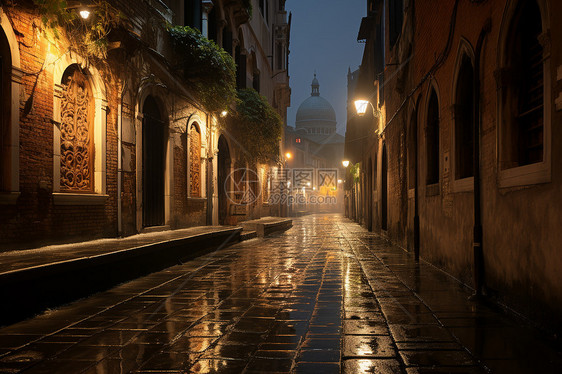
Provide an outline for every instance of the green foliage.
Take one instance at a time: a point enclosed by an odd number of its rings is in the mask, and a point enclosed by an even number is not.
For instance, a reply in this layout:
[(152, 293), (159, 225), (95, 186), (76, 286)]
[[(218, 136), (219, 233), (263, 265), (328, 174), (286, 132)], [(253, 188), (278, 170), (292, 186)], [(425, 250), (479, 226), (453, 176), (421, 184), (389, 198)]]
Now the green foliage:
[(351, 165), (349, 171), (355, 183), (359, 183), (360, 181), (360, 163), (356, 163), (356, 164)]
[(283, 122), (280, 116), (271, 106), (265, 97), (261, 95), (253, 89), (243, 89), (238, 91), (238, 101), (235, 113), (229, 118), (228, 129), (242, 150), (241, 156), (251, 163), (260, 162), (265, 163), (278, 161), (279, 156), (279, 143), (281, 139), (283, 127)]
[(56, 39), (60, 39), (60, 31), (64, 30), (72, 48), (86, 58), (93, 57), (101, 59), (106, 57), (108, 42), (107, 37), (111, 30), (119, 25), (125, 17), (122, 13), (114, 8), (106, 1), (95, 1), (87, 8), (91, 13), (87, 20), (83, 20), (79, 17), (77, 12), (79, 9), (74, 7), (68, 8), (67, 0), (33, 0), (38, 9), (42, 22), (44, 28), (51, 30)]
[(253, 9), (252, 5), (251, 0), (243, 0), (243, 4), (246, 10), (247, 11), (250, 18), (252, 17)]
[(168, 25), (167, 29), (171, 38), (173, 48), (180, 57), (179, 66), (183, 71), (184, 79), (195, 88), (196, 94), (206, 109), (212, 112), (219, 112), (228, 108), (236, 99), (236, 66), (231, 55), (226, 52), (211, 40), (206, 38), (196, 29), (186, 26), (172, 26)]

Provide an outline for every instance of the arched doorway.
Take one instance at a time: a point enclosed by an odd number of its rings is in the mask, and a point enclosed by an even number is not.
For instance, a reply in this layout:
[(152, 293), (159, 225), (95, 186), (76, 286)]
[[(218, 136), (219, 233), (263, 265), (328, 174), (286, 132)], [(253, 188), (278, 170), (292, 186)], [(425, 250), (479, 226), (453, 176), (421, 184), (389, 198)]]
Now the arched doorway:
[(367, 179), (368, 177), (367, 186), (367, 203), (368, 205), (367, 210), (368, 214), (367, 221), (367, 227), (369, 231), (373, 231), (373, 210), (372, 212), (373, 200), (372, 198), (373, 194), (373, 167), (372, 158), (369, 158), (368, 164)]
[(388, 165), (386, 145), (383, 145), (382, 153), (381, 185), (381, 227), (383, 230), (387, 230), (387, 209), (388, 201), (387, 203), (388, 187), (388, 178), (387, 174), (388, 170)]
[(228, 212), (228, 204), (227, 187), (226, 185), (228, 176), (230, 172), (230, 167), (231, 161), (229, 148), (226, 140), (223, 135), (221, 135), (218, 142), (218, 196), (219, 224), (225, 224)]
[(143, 227), (158, 226), (164, 225), (165, 221), (164, 186), (166, 142), (167, 127), (155, 98), (149, 95), (144, 101), (143, 110), (142, 146), (143, 162), (142, 172), (143, 200)]

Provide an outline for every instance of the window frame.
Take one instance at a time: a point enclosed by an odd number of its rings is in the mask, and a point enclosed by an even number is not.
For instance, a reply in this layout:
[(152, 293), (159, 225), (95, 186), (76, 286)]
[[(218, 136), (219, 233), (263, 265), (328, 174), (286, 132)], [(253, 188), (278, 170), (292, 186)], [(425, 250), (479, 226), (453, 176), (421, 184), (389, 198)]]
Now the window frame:
[[(426, 189), (429, 193), (431, 195), (439, 194), (439, 187), (431, 187), (434, 186), (440, 186), (442, 176), (441, 167), (442, 166), (441, 159), (442, 149), (441, 122), (441, 112), (439, 94), (436, 86), (433, 81), (429, 86), (426, 99), (425, 112), (425, 132), (424, 136), (425, 142), (425, 183)], [(431, 100), (433, 93), (437, 101), (437, 132), (436, 130), (437, 138), (437, 155), (436, 159), (437, 165), (437, 181), (429, 181), (429, 169), (430, 165), (429, 154), (430, 153), (429, 146), (429, 133), (430, 129), (429, 116), (429, 111)]]
[(452, 108), (453, 118), (451, 132), (451, 153), (452, 155), (451, 170), (452, 192), (466, 192), (473, 191), (474, 187), (474, 170), (472, 176), (461, 178), (457, 178), (457, 147), (456, 143), (457, 129), (457, 101), (460, 70), (465, 58), (469, 58), (472, 68), (473, 76), (478, 73), (474, 71), (475, 63), (475, 57), (473, 49), (470, 43), (466, 39), (461, 38), (455, 63), (455, 70), (452, 85), (452, 97), (454, 101)]
[(498, 54), (498, 69), (495, 73), (497, 85), (497, 110), (498, 126), (496, 140), (497, 153), (498, 187), (505, 188), (549, 183), (551, 179), (551, 125), (552, 109), (551, 61), (550, 50), (551, 41), (547, 3), (542, 0), (534, 0), (538, 8), (541, 17), (542, 31), (538, 38), (543, 50), (543, 158), (541, 162), (503, 169), (502, 164), (504, 160), (504, 140), (508, 126), (512, 126), (514, 118), (505, 114), (508, 103), (505, 97), (512, 90), (509, 76), (510, 56), (508, 56), (509, 46), (512, 41), (514, 26), (521, 1), (509, 2), (505, 9), (500, 30)]
[(0, 8), (0, 31), (5, 39), (6, 45), (5, 45), (9, 60), (4, 84), (8, 95), (9, 103), (6, 109), (9, 111), (3, 115), (6, 117), (2, 119), (2, 126), (6, 136), (4, 140), (4, 149), (0, 149), (3, 155), (0, 159), (4, 175), (0, 189), (0, 205), (11, 205), (15, 204), (19, 195), (20, 183), (19, 179), (20, 173), (19, 153), (20, 145), (19, 134), (20, 122), (20, 92), (22, 88), (23, 78), (20, 62), (19, 44), (11, 25), (5, 13)]
[[(106, 139), (107, 113), (108, 107), (105, 86), (100, 74), (92, 65), (87, 70), (85, 61), (75, 54), (72, 59), (68, 54), (57, 60), (53, 66), (53, 81), (54, 85), (53, 106), (53, 200), (55, 205), (104, 205), (107, 197), (106, 191), (106, 177), (107, 173), (106, 152)], [(92, 92), (94, 107), (93, 130), (94, 154), (94, 188), (93, 193), (86, 194), (79, 192), (61, 190), (60, 179), (60, 162), (61, 136), (60, 131), (61, 117), (62, 79), (66, 69), (75, 63), (88, 72), (87, 76)]]

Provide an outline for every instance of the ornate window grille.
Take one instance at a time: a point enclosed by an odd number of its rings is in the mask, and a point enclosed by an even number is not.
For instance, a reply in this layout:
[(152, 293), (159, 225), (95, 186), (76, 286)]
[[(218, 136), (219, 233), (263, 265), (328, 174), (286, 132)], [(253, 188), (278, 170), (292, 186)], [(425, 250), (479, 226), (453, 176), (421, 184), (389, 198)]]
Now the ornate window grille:
[(83, 192), (94, 192), (94, 158), (93, 125), (94, 104), (91, 88), (86, 77), (76, 65), (69, 67), (63, 76), (62, 83), (63, 89), (61, 103), (61, 118), (60, 131), (61, 135), (60, 164), (60, 185), (62, 191)]
[(200, 185), (201, 181), (201, 136), (199, 130), (196, 125), (192, 124), (189, 131), (189, 137), (190, 141), (189, 145), (190, 167), (189, 171), (190, 175), (191, 189), (191, 197), (201, 197), (201, 189)]

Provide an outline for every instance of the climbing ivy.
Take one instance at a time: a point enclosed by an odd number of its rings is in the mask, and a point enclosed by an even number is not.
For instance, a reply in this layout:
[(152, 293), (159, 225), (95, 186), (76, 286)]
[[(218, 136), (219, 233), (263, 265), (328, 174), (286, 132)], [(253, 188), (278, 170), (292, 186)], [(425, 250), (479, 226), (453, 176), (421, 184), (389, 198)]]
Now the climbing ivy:
[(193, 87), (198, 98), (208, 111), (219, 112), (228, 108), (236, 99), (236, 66), (232, 57), (214, 42), (203, 36), (199, 30), (186, 26), (176, 26), (168, 25), (167, 29), (172, 41), (172, 46), (179, 57), (175, 66), (181, 71), (183, 78)]
[(241, 155), (248, 163), (263, 162), (261, 163), (277, 162), (279, 157), (279, 143), (282, 137), (283, 121), (279, 115), (269, 103), (266, 98), (253, 89), (242, 89), (238, 91), (238, 99), (235, 112), (229, 117), (228, 124), (228, 130), (241, 149)]
[(243, 0), (243, 4), (246, 10), (247, 11), (250, 18), (252, 17), (253, 9), (252, 5), (251, 0)]
[(356, 164), (351, 165), (349, 170), (351, 177), (352, 175), (353, 180), (355, 183), (359, 183), (360, 181), (360, 163), (356, 163)]

